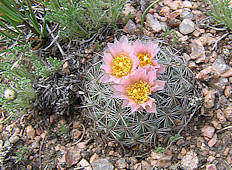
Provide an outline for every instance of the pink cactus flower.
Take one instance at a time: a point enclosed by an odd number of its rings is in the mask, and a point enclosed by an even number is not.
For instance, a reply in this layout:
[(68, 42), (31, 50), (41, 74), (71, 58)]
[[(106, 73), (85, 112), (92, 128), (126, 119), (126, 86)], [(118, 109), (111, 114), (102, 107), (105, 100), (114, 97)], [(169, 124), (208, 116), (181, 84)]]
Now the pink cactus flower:
[(131, 44), (130, 45), (126, 36), (122, 36), (119, 41), (115, 40), (115, 43), (109, 43), (107, 52), (104, 52), (104, 63), (101, 67), (104, 71), (106, 74), (102, 77), (101, 81), (104, 82), (112, 82), (119, 83), (122, 79), (126, 78), (129, 74), (131, 74), (134, 69), (139, 65), (139, 61), (137, 57), (134, 55), (133, 48)]
[(134, 42), (133, 46), (134, 50), (134, 54), (139, 58), (140, 64), (139, 62), (140, 67), (144, 67), (151, 66), (151, 68), (157, 70), (157, 74), (160, 74), (164, 72), (165, 71), (165, 67), (161, 64), (157, 64), (159, 63), (154, 59), (155, 57), (158, 53), (160, 49), (158, 46), (158, 42), (154, 42), (150, 41), (146, 43), (143, 43), (139, 40), (138, 40)]
[(123, 99), (123, 107), (131, 107), (132, 113), (138, 110), (140, 111), (144, 109), (148, 112), (150, 112), (155, 113), (156, 111), (155, 99), (154, 99), (148, 96), (152, 93), (156, 91), (161, 90), (164, 88), (165, 82), (160, 80), (156, 80), (157, 76), (155, 71), (151, 71), (147, 72), (147, 70), (141, 67), (140, 67), (136, 70), (125, 79), (121, 81), (121, 84), (114, 85), (112, 86), (114, 90), (114, 97), (117, 98)]

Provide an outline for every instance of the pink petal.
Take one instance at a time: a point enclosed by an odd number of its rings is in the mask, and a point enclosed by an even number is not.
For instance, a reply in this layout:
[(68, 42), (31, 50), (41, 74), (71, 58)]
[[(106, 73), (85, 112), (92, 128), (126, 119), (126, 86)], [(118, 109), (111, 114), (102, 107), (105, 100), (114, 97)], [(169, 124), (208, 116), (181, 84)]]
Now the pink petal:
[(146, 108), (146, 111), (149, 113), (157, 113), (156, 106), (154, 102), (153, 102), (151, 107)]
[(111, 77), (107, 74), (104, 74), (100, 79), (101, 82), (105, 83), (109, 82), (110, 78)]
[(164, 81), (159, 80), (155, 80), (154, 83), (154, 85), (151, 89), (152, 92), (159, 91), (157, 90), (162, 90), (164, 87), (166, 82)]
[(103, 59), (105, 64), (107, 65), (111, 65), (112, 64), (112, 60), (113, 58), (111, 54), (104, 52), (104, 54)]
[(110, 67), (106, 65), (102, 65), (101, 68), (102, 69), (107, 73), (111, 73), (112, 70), (111, 67)]

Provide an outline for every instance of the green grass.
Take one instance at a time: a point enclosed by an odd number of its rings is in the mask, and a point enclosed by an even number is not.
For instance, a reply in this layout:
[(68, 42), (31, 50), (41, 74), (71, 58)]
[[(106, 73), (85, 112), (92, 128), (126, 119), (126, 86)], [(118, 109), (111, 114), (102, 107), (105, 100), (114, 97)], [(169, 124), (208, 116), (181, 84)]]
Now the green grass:
[(210, 5), (211, 11), (210, 10), (209, 15), (212, 15), (218, 23), (220, 23), (225, 26), (232, 31), (232, 7), (229, 6), (230, 0), (207, 0), (208, 4)]
[(44, 1), (44, 5), (50, 10), (46, 17), (49, 21), (54, 22), (59, 24), (60, 28), (60, 34), (63, 38), (80, 39), (88, 39), (92, 36), (104, 31), (103, 30), (107, 27), (113, 28), (117, 28), (119, 22), (122, 17), (122, 11), (124, 7), (124, 1), (118, 0), (110, 1), (112, 0), (83, 0), (81, 1), (77, 0), (73, 0), (72, 2), (65, 0), (51, 0), (48, 2)]

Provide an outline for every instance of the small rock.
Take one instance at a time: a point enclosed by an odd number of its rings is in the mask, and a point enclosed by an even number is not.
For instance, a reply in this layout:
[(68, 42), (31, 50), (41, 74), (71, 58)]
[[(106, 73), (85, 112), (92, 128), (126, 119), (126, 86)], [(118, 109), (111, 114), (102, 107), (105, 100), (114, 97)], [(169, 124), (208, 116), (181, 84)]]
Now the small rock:
[[(180, 14), (180, 18), (181, 20), (188, 19), (192, 19), (194, 17), (193, 14), (190, 9), (186, 8), (182, 9), (182, 12)], [(196, 30), (195, 29), (195, 31), (196, 31)]]
[(171, 1), (173, 0), (169, 1), (171, 0), (165, 0), (164, 3), (164, 5), (168, 5), (167, 6), (171, 8), (169, 9), (175, 10), (183, 8), (183, 2), (180, 0)]
[(232, 122), (232, 106), (230, 106), (226, 108), (223, 112), (225, 116), (226, 119)]
[(226, 162), (231, 165), (232, 163), (232, 159), (230, 155), (229, 154), (226, 158)]
[(218, 57), (212, 65), (219, 73), (224, 73), (228, 68), (227, 64), (225, 62), (222, 56), (218, 56)]
[(113, 170), (114, 168), (112, 164), (106, 159), (99, 159), (97, 160), (91, 164), (93, 169), (94, 170)]
[(227, 78), (232, 77), (232, 68), (229, 68), (228, 70), (221, 74), (221, 77)]
[(180, 25), (181, 23), (182, 22), (178, 19), (175, 19), (175, 18), (171, 20), (167, 23), (172, 27), (176, 27)]
[(204, 98), (204, 107), (209, 108), (207, 109), (214, 107), (215, 95), (215, 91), (213, 90), (209, 90)]
[(192, 8), (193, 7), (191, 2), (189, 1), (183, 1), (183, 7), (186, 8)]
[(199, 161), (196, 153), (192, 151), (190, 151), (182, 158), (181, 163), (181, 167), (188, 170), (192, 170), (197, 168), (199, 163)]
[(211, 147), (212, 147), (216, 144), (217, 140), (217, 134), (213, 134), (215, 135), (208, 141), (208, 146)]
[(69, 62), (67, 61), (65, 62), (64, 63), (62, 68), (62, 72), (66, 74), (70, 74), (69, 66)]
[(205, 125), (201, 130), (203, 136), (211, 139), (213, 137), (215, 130), (215, 128), (211, 126), (207, 125)]
[(9, 138), (9, 142), (12, 144), (16, 143), (19, 139), (19, 136), (15, 135), (13, 135)]
[(227, 98), (231, 97), (232, 89), (232, 87), (229, 85), (225, 87), (224, 94), (226, 98)]
[(131, 6), (132, 5), (128, 3), (124, 5), (126, 6), (125, 7), (123, 12), (122, 13), (123, 15), (128, 16), (130, 13), (132, 16), (133, 19), (136, 13), (136, 9), (135, 8)]
[(35, 131), (35, 129), (30, 125), (26, 127), (26, 134), (29, 139), (34, 139), (36, 134)]
[(222, 127), (222, 126), (218, 121), (214, 120), (211, 122), (215, 129), (221, 129)]
[(168, 18), (170, 14), (170, 8), (166, 6), (162, 7), (162, 8), (159, 13), (160, 16), (163, 16)]
[(72, 134), (72, 138), (76, 140), (79, 139), (82, 133), (82, 132), (76, 129), (73, 129), (71, 133)]
[(216, 158), (212, 156), (210, 156), (207, 158), (207, 162), (212, 163)]
[(214, 67), (210, 66), (202, 70), (196, 75), (196, 79), (200, 80), (201, 81), (209, 81), (211, 79), (215, 79), (219, 78), (220, 74)]
[(84, 168), (84, 170), (93, 170), (89, 162), (85, 159), (81, 159), (81, 161), (79, 163), (80, 166)]
[(190, 46), (192, 53), (190, 55), (191, 59), (197, 60), (196, 63), (204, 62), (206, 58), (205, 51), (204, 47), (201, 41), (199, 40), (193, 40), (190, 45)]
[(162, 31), (162, 28), (160, 22), (151, 15), (152, 14), (147, 14), (146, 17), (147, 24), (152, 28), (153, 32), (158, 32)]
[(164, 153), (161, 153), (151, 152), (151, 165), (153, 166), (155, 165), (156, 167), (163, 168), (167, 167), (171, 165), (171, 160), (173, 155), (170, 150), (168, 150)]
[(208, 164), (210, 165), (206, 165), (206, 170), (217, 170), (216, 165), (214, 164)]
[(226, 78), (221, 78), (217, 79), (213, 79), (213, 80), (209, 82), (209, 85), (213, 88), (219, 90), (222, 94), (224, 90), (227, 83), (228, 83), (228, 79)]
[(123, 169), (127, 168), (127, 163), (125, 159), (126, 158), (121, 158), (116, 161), (116, 165), (119, 169)]
[(136, 26), (134, 22), (130, 19), (124, 27), (123, 30), (125, 33), (134, 33), (136, 30)]
[(99, 157), (99, 155), (95, 153), (91, 156), (90, 161), (90, 163), (92, 163), (98, 159)]
[(207, 33), (205, 34), (198, 39), (204, 44), (202, 45), (209, 45), (209, 46), (215, 43), (216, 40), (215, 36), (210, 33)]
[(195, 25), (193, 21), (189, 19), (184, 19), (181, 23), (179, 27), (180, 32), (185, 35), (191, 33), (195, 30)]
[(224, 114), (221, 109), (218, 109), (216, 112), (216, 116), (219, 121), (223, 124), (226, 122), (226, 119)]

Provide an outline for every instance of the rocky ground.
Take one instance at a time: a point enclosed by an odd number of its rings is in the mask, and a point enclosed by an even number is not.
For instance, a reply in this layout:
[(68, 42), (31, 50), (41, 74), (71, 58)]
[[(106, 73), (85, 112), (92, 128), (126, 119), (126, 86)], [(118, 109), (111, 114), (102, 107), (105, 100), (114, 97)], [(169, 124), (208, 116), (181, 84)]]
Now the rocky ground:
[[(82, 110), (78, 108), (74, 114), (66, 117), (58, 116), (54, 114), (37, 113), (25, 115), (17, 122), (10, 124), (0, 124), (1, 140), (1, 157), (7, 158), (5, 161), (9, 169), (73, 169), (100, 170), (127, 169), (133, 170), (170, 169), (182, 169), (189, 170), (193, 169), (220, 170), (227, 170), (232, 169), (232, 100), (231, 96), (232, 80), (232, 34), (221, 25), (215, 23), (212, 17), (207, 15), (208, 7), (205, 1), (200, 1), (162, 0), (151, 8), (145, 17), (145, 22), (142, 35), (139, 33), (142, 13), (149, 3), (144, 0), (128, 3), (123, 15), (133, 14), (131, 18), (120, 32), (120, 34), (124, 34), (132, 39), (136, 39), (141, 36), (147, 36), (155, 40), (159, 40), (162, 47), (168, 45), (177, 50), (178, 55), (184, 56), (195, 76), (201, 83), (204, 103), (198, 113), (196, 113), (188, 125), (180, 135), (183, 137), (174, 142), (167, 148), (168, 144), (164, 144), (161, 146), (152, 146), (148, 148), (141, 145), (131, 148), (125, 148), (114, 142), (104, 142), (99, 134), (92, 131), (92, 122), (81, 114)], [(87, 48), (80, 59), (83, 64), (92, 62), (101, 55), (96, 46), (90, 46), (88, 50)], [(100, 44), (104, 47), (107, 42), (112, 42), (114, 37), (110, 37)], [(63, 67), (63, 71), (67, 71), (67, 62)]]

